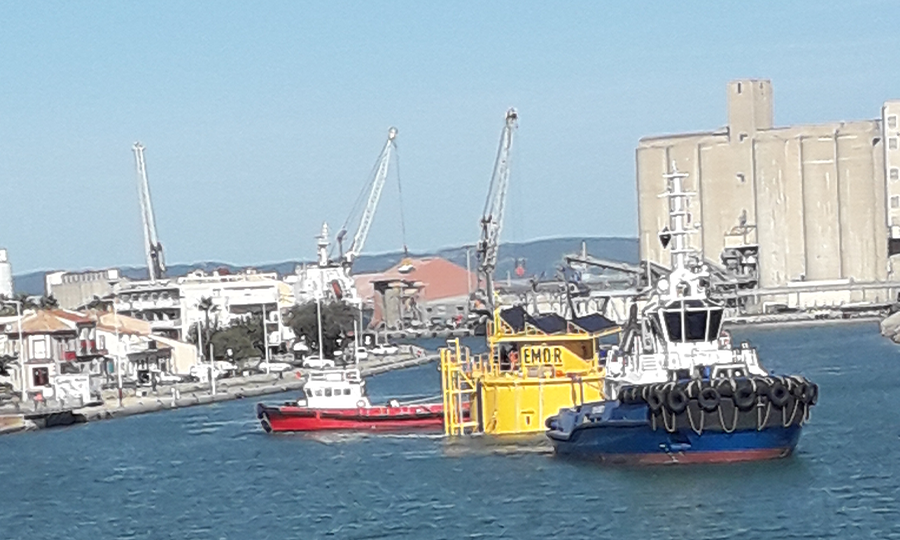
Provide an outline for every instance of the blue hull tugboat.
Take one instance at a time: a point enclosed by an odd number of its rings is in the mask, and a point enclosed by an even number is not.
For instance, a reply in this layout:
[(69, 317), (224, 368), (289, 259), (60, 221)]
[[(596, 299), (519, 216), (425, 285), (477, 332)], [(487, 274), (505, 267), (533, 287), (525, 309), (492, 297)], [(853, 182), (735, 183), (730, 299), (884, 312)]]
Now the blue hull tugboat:
[(660, 280), (650, 292), (639, 317), (636, 303), (632, 308), (620, 344), (610, 352), (604, 384), (606, 400), (564, 409), (547, 420), (548, 435), (558, 455), (625, 463), (687, 463), (730, 462), (780, 458), (791, 454), (818, 398), (818, 386), (800, 376), (778, 376), (768, 373), (759, 363), (756, 349), (745, 343), (733, 348), (729, 334), (721, 330), (724, 307), (710, 298), (707, 288), (709, 277), (708, 267), (698, 262), (686, 244), (687, 196), (681, 184), (686, 174), (676, 172), (666, 175), (670, 211), (669, 224), (659, 235), (664, 247), (671, 247), (672, 270), (668, 277)]

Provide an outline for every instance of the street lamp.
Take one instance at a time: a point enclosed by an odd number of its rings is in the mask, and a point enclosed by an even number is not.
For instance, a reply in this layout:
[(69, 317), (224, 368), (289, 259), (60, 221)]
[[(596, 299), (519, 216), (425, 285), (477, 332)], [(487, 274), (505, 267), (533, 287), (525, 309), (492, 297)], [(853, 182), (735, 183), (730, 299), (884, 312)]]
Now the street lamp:
[(123, 385), (120, 348), (121, 348), (121, 344), (119, 332), (119, 318), (117, 309), (115, 296), (112, 301), (114, 316), (116, 347), (115, 368), (117, 379), (117, 384), (119, 407), (123, 407)]
[(18, 332), (18, 354), (20, 373), (20, 380), (21, 386), (20, 391), (20, 400), (22, 404), (27, 400), (25, 368), (23, 342), (22, 335), (22, 315), (23, 307), (21, 301), (10, 299), (3, 299), (0, 303), (11, 304), (15, 304), (16, 308)]

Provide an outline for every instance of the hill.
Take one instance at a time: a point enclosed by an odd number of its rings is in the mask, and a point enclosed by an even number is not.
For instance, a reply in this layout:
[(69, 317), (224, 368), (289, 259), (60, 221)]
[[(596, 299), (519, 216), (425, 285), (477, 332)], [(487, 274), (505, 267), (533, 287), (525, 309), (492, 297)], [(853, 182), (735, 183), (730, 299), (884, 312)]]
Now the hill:
[[(639, 259), (637, 238), (584, 238), (568, 237), (535, 240), (527, 242), (502, 244), (499, 251), (496, 276), (500, 278), (514, 271), (517, 259), (523, 261), (527, 275), (538, 275), (553, 276), (565, 255), (581, 251), (583, 241), (589, 253), (601, 258), (624, 262), (637, 263)], [(402, 251), (382, 254), (362, 255), (354, 262), (353, 273), (368, 273), (382, 271), (398, 263), (403, 257)], [(44, 293), (44, 270), (14, 276), (14, 286), (17, 293), (40, 295)], [(245, 267), (212, 261), (189, 264), (173, 264), (168, 267), (168, 276), (182, 276), (193, 270), (200, 269), (208, 272), (224, 268), (232, 272), (238, 271)], [(410, 252), (414, 257), (439, 256), (466, 267), (466, 247), (452, 247), (425, 252)], [(274, 271), (281, 275), (293, 273), (296, 266), (305, 261), (285, 261), (252, 266), (261, 271)], [(149, 276), (146, 267), (120, 267), (121, 275), (132, 279), (145, 279)], [(470, 264), (473, 270), (477, 262), (474, 249), (470, 248)]]

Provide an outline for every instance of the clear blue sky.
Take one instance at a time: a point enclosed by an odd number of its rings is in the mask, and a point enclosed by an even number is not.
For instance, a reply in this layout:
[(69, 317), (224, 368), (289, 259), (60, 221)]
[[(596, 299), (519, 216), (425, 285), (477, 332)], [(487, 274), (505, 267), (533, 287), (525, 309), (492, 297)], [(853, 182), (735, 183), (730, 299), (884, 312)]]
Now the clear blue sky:
[[(16, 273), (40, 269), (143, 264), (141, 228), (131, 145), (138, 139), (144, 144), (159, 230), (169, 263), (214, 260), (245, 264), (313, 257), (315, 235), (324, 219), (336, 229), (344, 221), (381, 148), (389, 126), (397, 126), (409, 247), (417, 251), (474, 242), (505, 110), (516, 105), (520, 118), (505, 239), (517, 241), (548, 236), (636, 236), (634, 149), (640, 136), (715, 128), (725, 124), (725, 83), (741, 76), (773, 79), (777, 124), (878, 117), (883, 100), (900, 97), (899, 4), (892, 2), (647, 3), (475, 2), (142, 2), (0, 3), (0, 245), (9, 248)], [(396, 184), (388, 184), (367, 247), (372, 252), (397, 249), (401, 246)]]

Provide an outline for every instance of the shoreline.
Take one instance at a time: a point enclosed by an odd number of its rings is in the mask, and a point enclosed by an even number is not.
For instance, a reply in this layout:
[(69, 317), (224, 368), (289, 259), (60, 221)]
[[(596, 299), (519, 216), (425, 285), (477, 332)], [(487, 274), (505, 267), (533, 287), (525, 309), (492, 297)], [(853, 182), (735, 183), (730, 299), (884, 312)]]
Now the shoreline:
[[(8, 415), (0, 411), (0, 418), (13, 419), (18, 417), (21, 421), (0, 430), (0, 435), (47, 429), (51, 427), (108, 420), (168, 410), (172, 410), (229, 401), (258, 397), (299, 390), (305, 382), (306, 369), (287, 372), (282, 376), (260, 375), (219, 380), (216, 394), (211, 394), (208, 385), (191, 384), (185, 386), (188, 390), (179, 390), (176, 395), (174, 386), (165, 389), (173, 392), (168, 396), (158, 392), (154, 395), (126, 396), (120, 406), (117, 397), (108, 398), (101, 404), (56, 411), (9, 411)], [(439, 354), (426, 354), (420, 357), (405, 357), (367, 361), (360, 365), (360, 371), (363, 377), (419, 366), (438, 360)], [(57, 418), (53, 425), (41, 425), (27, 418), (43, 415), (44, 419)]]

